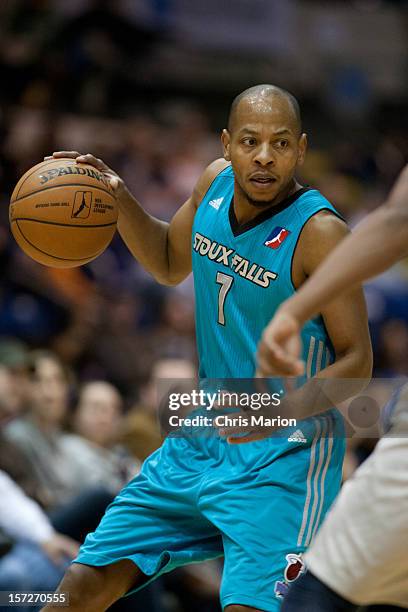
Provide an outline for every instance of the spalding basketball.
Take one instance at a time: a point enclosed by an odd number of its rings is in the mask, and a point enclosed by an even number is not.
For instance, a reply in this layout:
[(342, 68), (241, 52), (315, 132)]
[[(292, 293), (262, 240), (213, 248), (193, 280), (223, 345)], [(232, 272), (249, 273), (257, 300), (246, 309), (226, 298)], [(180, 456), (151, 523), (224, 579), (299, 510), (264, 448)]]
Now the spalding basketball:
[(103, 252), (110, 242), (115, 232), (118, 214), (117, 202), (108, 180), (99, 170), (89, 164), (77, 164), (74, 159), (60, 158), (45, 161), (35, 166), (25, 173), (18, 182), (12, 194), (10, 205), (9, 216), (13, 236), (25, 253), (38, 262), (52, 267), (63, 268), (75, 267), (91, 261)]

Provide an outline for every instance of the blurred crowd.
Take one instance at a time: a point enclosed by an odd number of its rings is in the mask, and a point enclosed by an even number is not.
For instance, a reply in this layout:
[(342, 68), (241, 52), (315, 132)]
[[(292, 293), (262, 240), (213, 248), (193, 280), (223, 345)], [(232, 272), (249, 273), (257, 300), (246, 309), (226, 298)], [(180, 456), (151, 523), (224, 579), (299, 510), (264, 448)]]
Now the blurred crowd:
[[(139, 266), (117, 235), (105, 253), (85, 267), (68, 270), (48, 269), (27, 258), (12, 240), (8, 225), (8, 204), (11, 192), (21, 174), (54, 150), (71, 149), (100, 156), (123, 177), (130, 189), (150, 213), (168, 221), (189, 195), (205, 164), (220, 156), (219, 132), (227, 120), (228, 104), (214, 96), (213, 107), (180, 92), (171, 96), (152, 96), (152, 87), (143, 90), (143, 65), (159, 36), (159, 31), (142, 29), (113, 11), (113, 2), (87, 2), (85, 10), (65, 19), (45, 0), (5, 3), (1, 5), (0, 70), (3, 85), (0, 97), (0, 258), (2, 273), (0, 289), (0, 590), (53, 590), (86, 533), (93, 530), (116, 493), (138, 473), (142, 461), (162, 443), (156, 419), (158, 379), (194, 378), (197, 360), (194, 335), (194, 306), (192, 277), (176, 288), (161, 287)], [(310, 132), (310, 149), (300, 180), (321, 190), (353, 226), (381, 202), (408, 156), (408, 128), (402, 117), (379, 105), (366, 121), (343, 123), (317, 100), (305, 100), (305, 130)], [(366, 290), (375, 354), (375, 374), (380, 377), (408, 376), (408, 265), (403, 261), (378, 279), (368, 283)], [(203, 612), (218, 610), (217, 593), (221, 568), (217, 563), (167, 576), (141, 594), (119, 602), (112, 609), (188, 612), (194, 608)], [(370, 450), (373, 441), (360, 444), (349, 457), (349, 472)]]
[[(153, 369), (152, 376), (141, 391), (141, 402), (125, 412), (122, 395), (115, 386), (103, 380), (76, 384), (74, 373), (52, 352), (45, 350), (29, 351), (24, 344), (16, 340), (3, 340), (0, 347), (0, 590), (37, 592), (46, 590), (53, 591), (87, 533), (95, 529), (108, 506), (123, 487), (138, 474), (142, 461), (160, 446), (161, 437), (156, 424), (155, 409), (158, 378), (193, 377), (194, 369), (190, 362), (180, 359), (159, 360)], [(202, 610), (210, 612), (218, 610), (219, 564), (209, 564), (197, 569), (181, 570), (168, 578), (159, 580), (140, 594), (132, 595), (114, 605), (111, 609), (125, 612), (136, 609), (158, 612), (165, 610), (190, 610), (193, 599), (199, 598)]]

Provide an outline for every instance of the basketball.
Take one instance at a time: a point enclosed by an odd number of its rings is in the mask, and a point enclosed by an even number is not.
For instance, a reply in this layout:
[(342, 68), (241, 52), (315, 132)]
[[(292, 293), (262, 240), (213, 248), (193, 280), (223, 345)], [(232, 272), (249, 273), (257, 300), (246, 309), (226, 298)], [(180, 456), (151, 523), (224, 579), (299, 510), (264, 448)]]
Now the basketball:
[(56, 268), (67, 268), (79, 266), (91, 261), (103, 252), (109, 244), (115, 232), (118, 214), (117, 202), (108, 180), (99, 170), (89, 164), (77, 164), (74, 159), (60, 158), (45, 161), (28, 170), (20, 179), (12, 193), (9, 212), (9, 219), (13, 236), (24, 252), (39, 263)]

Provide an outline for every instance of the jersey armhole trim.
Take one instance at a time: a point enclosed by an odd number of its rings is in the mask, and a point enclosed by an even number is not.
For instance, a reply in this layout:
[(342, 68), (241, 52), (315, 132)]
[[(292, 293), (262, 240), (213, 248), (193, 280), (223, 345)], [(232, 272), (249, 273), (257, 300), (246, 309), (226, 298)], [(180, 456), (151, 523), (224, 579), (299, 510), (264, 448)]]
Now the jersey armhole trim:
[(228, 169), (232, 167), (230, 163), (218, 173), (216, 175), (211, 182), (206, 190), (197, 207), (196, 210), (197, 212), (200, 207), (203, 201), (212, 187), (214, 183), (220, 176), (220, 175)]
[(329, 212), (341, 220), (346, 223), (344, 217), (339, 213), (333, 209), (329, 207), (323, 207), (317, 210), (306, 219), (301, 228), (298, 235), (292, 254), (290, 268), (290, 281), (293, 291), (296, 292), (301, 288), (296, 288), (293, 281), (293, 264), (294, 258), (298, 245), (300, 239), (304, 228), (307, 223), (317, 214), (324, 211), (328, 211)]

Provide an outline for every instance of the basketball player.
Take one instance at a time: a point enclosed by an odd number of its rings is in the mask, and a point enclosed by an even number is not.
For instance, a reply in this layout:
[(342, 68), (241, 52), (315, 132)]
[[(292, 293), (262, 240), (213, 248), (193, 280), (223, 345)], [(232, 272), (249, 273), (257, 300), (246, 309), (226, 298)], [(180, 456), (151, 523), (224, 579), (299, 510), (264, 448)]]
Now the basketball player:
[[(282, 612), (339, 612), (356, 610), (359, 604), (388, 604), (408, 608), (408, 385), (397, 391), (387, 407), (390, 434), (380, 440), (372, 454), (345, 485), (305, 557), (309, 571), (293, 584), (282, 607)], [(260, 366), (264, 375), (280, 374), (297, 375), (304, 366), (299, 358), (301, 340), (299, 330), (308, 318), (350, 287), (382, 272), (403, 257), (408, 256), (408, 165), (401, 174), (386, 203), (373, 213), (333, 251), (296, 295), (283, 304), (265, 331), (260, 349)], [(387, 610), (395, 609), (388, 605)]]
[[(222, 556), (226, 557), (220, 597), (224, 611), (233, 612), (252, 610), (278, 611), (288, 582), (302, 571), (301, 557), (339, 490), (345, 441), (326, 437), (339, 425), (334, 411), (329, 411), (306, 423), (301, 436), (293, 437), (293, 427), (285, 436), (239, 447), (230, 445), (212, 429), (212, 436), (168, 437), (162, 447), (145, 461), (140, 475), (127, 485), (109, 508), (96, 531), (88, 537), (58, 589), (70, 594), (70, 609), (83, 612), (105, 610), (112, 602), (176, 567)], [(203, 172), (192, 195), (168, 224), (148, 215), (127, 190), (122, 180), (98, 158), (73, 152), (60, 152), (53, 156), (72, 157), (105, 172), (117, 194), (120, 209), (119, 232), (133, 255), (158, 281), (169, 286), (179, 283), (193, 270), (195, 282), (197, 335), (201, 379), (250, 378), (254, 376), (256, 347), (262, 331), (283, 300), (289, 298), (347, 233), (347, 228), (330, 203), (318, 191), (300, 186), (295, 177), (296, 168), (303, 162), (306, 150), (306, 135), (302, 133), (298, 102), (287, 92), (267, 84), (248, 89), (233, 101), (228, 126), (222, 133), (224, 159), (215, 161)], [(310, 374), (325, 377), (368, 377), (371, 371), (371, 350), (364, 300), (360, 287), (339, 298), (304, 328), (303, 337), (311, 357)]]

